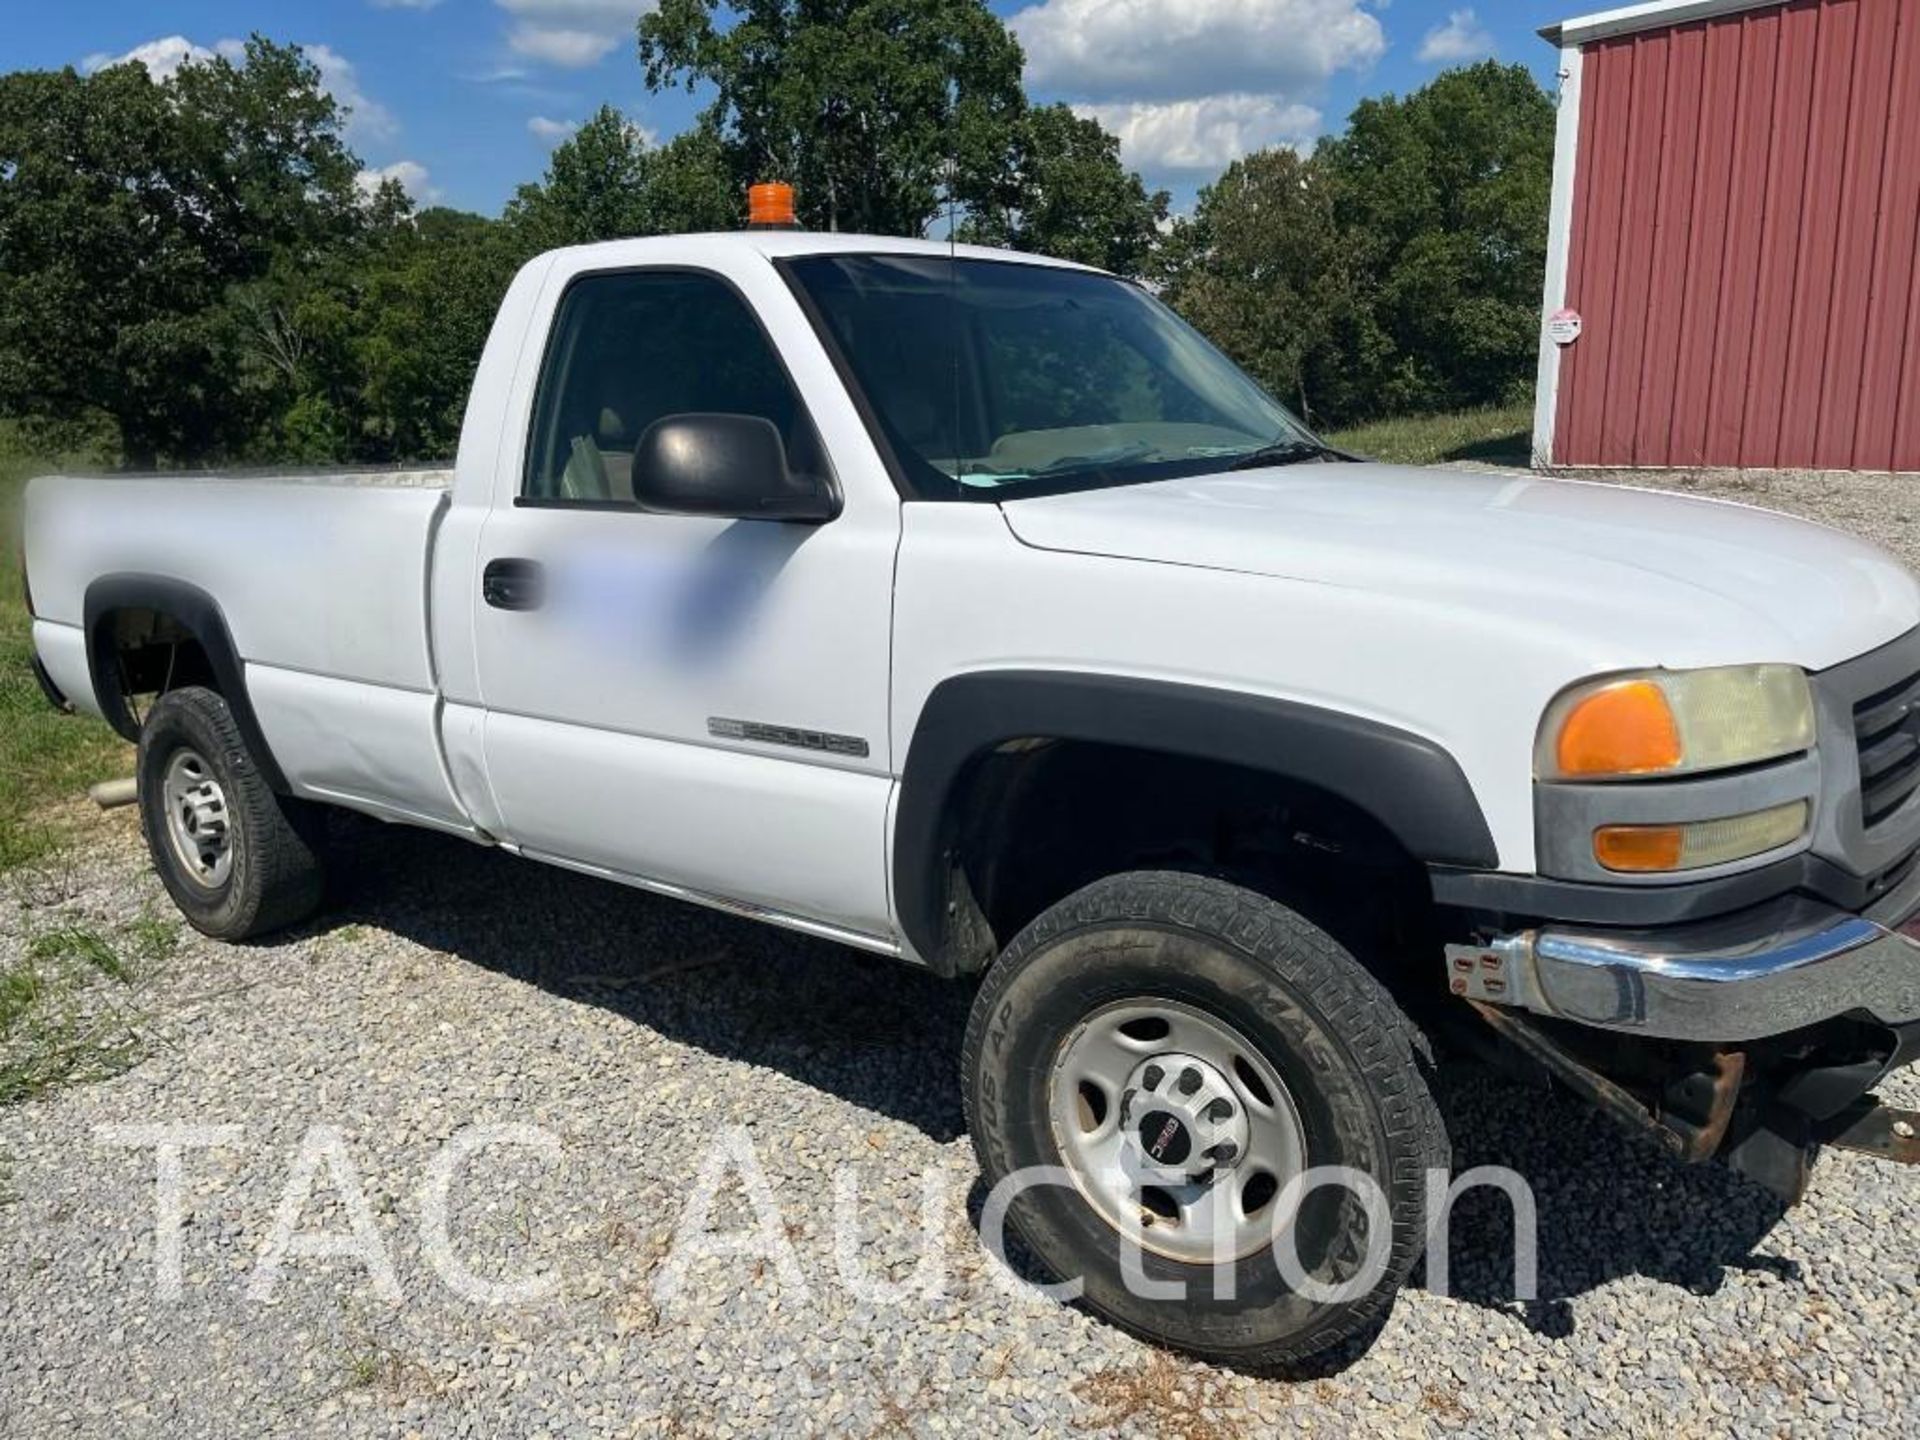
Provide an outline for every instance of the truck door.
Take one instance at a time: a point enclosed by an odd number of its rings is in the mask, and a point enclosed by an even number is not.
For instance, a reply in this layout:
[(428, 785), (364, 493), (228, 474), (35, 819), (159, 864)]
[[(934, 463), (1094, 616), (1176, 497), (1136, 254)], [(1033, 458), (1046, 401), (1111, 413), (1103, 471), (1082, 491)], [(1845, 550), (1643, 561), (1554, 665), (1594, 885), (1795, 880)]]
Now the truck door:
[[(522, 464), (504, 466), (476, 555), (473, 650), (485, 713), (484, 758), (505, 837), (528, 853), (702, 899), (723, 900), (880, 949), (890, 944), (883, 841), (891, 782), (888, 712), (889, 631), (899, 503), (849, 401), (792, 296), (766, 261), (746, 251), (727, 273), (689, 266), (555, 274), (541, 304), (553, 316), (531, 394), (520, 393)], [(633, 502), (635, 443), (657, 420), (692, 413), (748, 414), (770, 420), (784, 439), (790, 471), (824, 475), (843, 497), (839, 515), (823, 525), (647, 513)]]

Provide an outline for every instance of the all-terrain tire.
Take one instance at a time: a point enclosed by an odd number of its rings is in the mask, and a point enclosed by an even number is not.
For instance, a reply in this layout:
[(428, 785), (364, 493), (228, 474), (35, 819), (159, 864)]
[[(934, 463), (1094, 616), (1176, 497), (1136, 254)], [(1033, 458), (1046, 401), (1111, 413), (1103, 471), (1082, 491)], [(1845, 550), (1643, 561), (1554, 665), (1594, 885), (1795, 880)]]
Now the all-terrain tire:
[[(275, 794), (243, 739), (226, 700), (216, 692), (196, 685), (169, 692), (156, 702), (141, 731), (137, 769), (141, 824), (155, 868), (183, 916), (200, 932), (222, 940), (243, 940), (296, 924), (316, 911), (323, 893), (323, 870), (318, 848), (321, 818), (314, 806)], [(169, 769), (183, 755), (199, 761), (199, 770), (217, 789), (218, 803), (208, 801), (208, 812), (222, 815), (230, 861), (215, 881), (183, 855), (171, 832), (165, 792)]]
[(1390, 1220), (1384, 1269), (1365, 1287), (1363, 1257), (1371, 1260), (1366, 1212), (1353, 1192), (1334, 1185), (1312, 1190), (1288, 1226), (1304, 1274), (1323, 1284), (1365, 1291), (1330, 1304), (1294, 1292), (1269, 1247), (1236, 1260), (1231, 1299), (1218, 1294), (1208, 1268), (1136, 1250), (1136, 1265), (1150, 1279), (1185, 1283), (1185, 1300), (1145, 1299), (1124, 1281), (1120, 1233), (1074, 1185), (1050, 1184), (1024, 1190), (1006, 1213), (1013, 1231), (1057, 1278), (1083, 1281), (1085, 1304), (1134, 1334), (1217, 1361), (1263, 1371), (1292, 1366), (1380, 1323), (1425, 1246), (1428, 1172), (1448, 1167), (1450, 1150), (1444, 1126), (1413, 1054), (1411, 1026), (1380, 984), (1327, 933), (1271, 898), (1212, 877), (1176, 872), (1131, 872), (1096, 881), (1054, 905), (1019, 934), (988, 973), (972, 1009), (962, 1054), (968, 1126), (989, 1188), (1030, 1167), (1066, 1164), (1049, 1101), (1052, 1068), (1079, 1027), (1101, 1008), (1142, 996), (1203, 1012), (1245, 1037), (1284, 1081), (1298, 1115), (1307, 1167), (1346, 1166), (1365, 1173), (1385, 1196)]

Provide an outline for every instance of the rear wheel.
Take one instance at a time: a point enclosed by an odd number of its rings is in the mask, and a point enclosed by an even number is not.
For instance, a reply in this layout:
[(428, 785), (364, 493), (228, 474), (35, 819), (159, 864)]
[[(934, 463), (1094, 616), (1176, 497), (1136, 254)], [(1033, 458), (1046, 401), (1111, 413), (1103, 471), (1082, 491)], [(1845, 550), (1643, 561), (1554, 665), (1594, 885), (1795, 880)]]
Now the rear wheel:
[(1275, 901), (1211, 877), (1141, 871), (1100, 880), (1064, 900), (1027, 927), (989, 974), (972, 1011), (964, 1053), (968, 1118), (988, 1186), (1026, 1174), (1006, 1216), (1021, 1239), (1061, 1280), (1081, 1280), (1089, 1306), (1136, 1334), (1217, 1360), (1259, 1367), (1294, 1363), (1356, 1334), (1383, 1315), (1424, 1247), (1426, 1172), (1449, 1164), (1445, 1130), (1412, 1054), (1409, 1024), (1377, 982), (1326, 933)]
[(159, 699), (142, 728), (138, 758), (139, 804), (144, 834), (158, 874), (181, 912), (197, 930), (219, 939), (242, 940), (299, 922), (318, 908), (324, 882), (317, 847), (318, 815), (309, 805), (274, 794), (242, 738), (226, 701), (214, 690), (186, 686)]

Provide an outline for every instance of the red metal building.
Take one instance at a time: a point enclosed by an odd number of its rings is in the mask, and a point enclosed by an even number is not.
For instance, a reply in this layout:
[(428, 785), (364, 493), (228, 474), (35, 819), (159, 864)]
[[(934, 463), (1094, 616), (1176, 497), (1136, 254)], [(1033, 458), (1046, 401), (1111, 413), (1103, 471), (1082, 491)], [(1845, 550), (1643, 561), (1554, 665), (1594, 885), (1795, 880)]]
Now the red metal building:
[(1665, 0), (1567, 21), (1542, 33), (1561, 48), (1561, 87), (1534, 435), (1535, 462), (1560, 466), (1715, 466), (1920, 470), (1920, 0)]

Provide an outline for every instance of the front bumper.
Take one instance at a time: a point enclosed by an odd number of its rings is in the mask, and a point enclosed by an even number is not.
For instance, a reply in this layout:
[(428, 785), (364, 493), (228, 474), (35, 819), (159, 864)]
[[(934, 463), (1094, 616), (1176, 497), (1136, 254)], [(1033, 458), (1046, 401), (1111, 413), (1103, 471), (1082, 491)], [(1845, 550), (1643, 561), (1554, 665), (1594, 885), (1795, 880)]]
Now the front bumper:
[(1862, 914), (1850, 913), (1802, 896), (1786, 897), (1708, 921), (1640, 930), (1550, 924), (1496, 937), (1484, 945), (1447, 947), (1450, 989), (1457, 995), (1592, 1027), (1651, 1038), (1733, 1044), (1773, 1037), (1843, 1017), (1864, 1017), (1893, 1028), (1920, 1022), (1920, 938), (1899, 931), (1920, 913), (1920, 864)]

